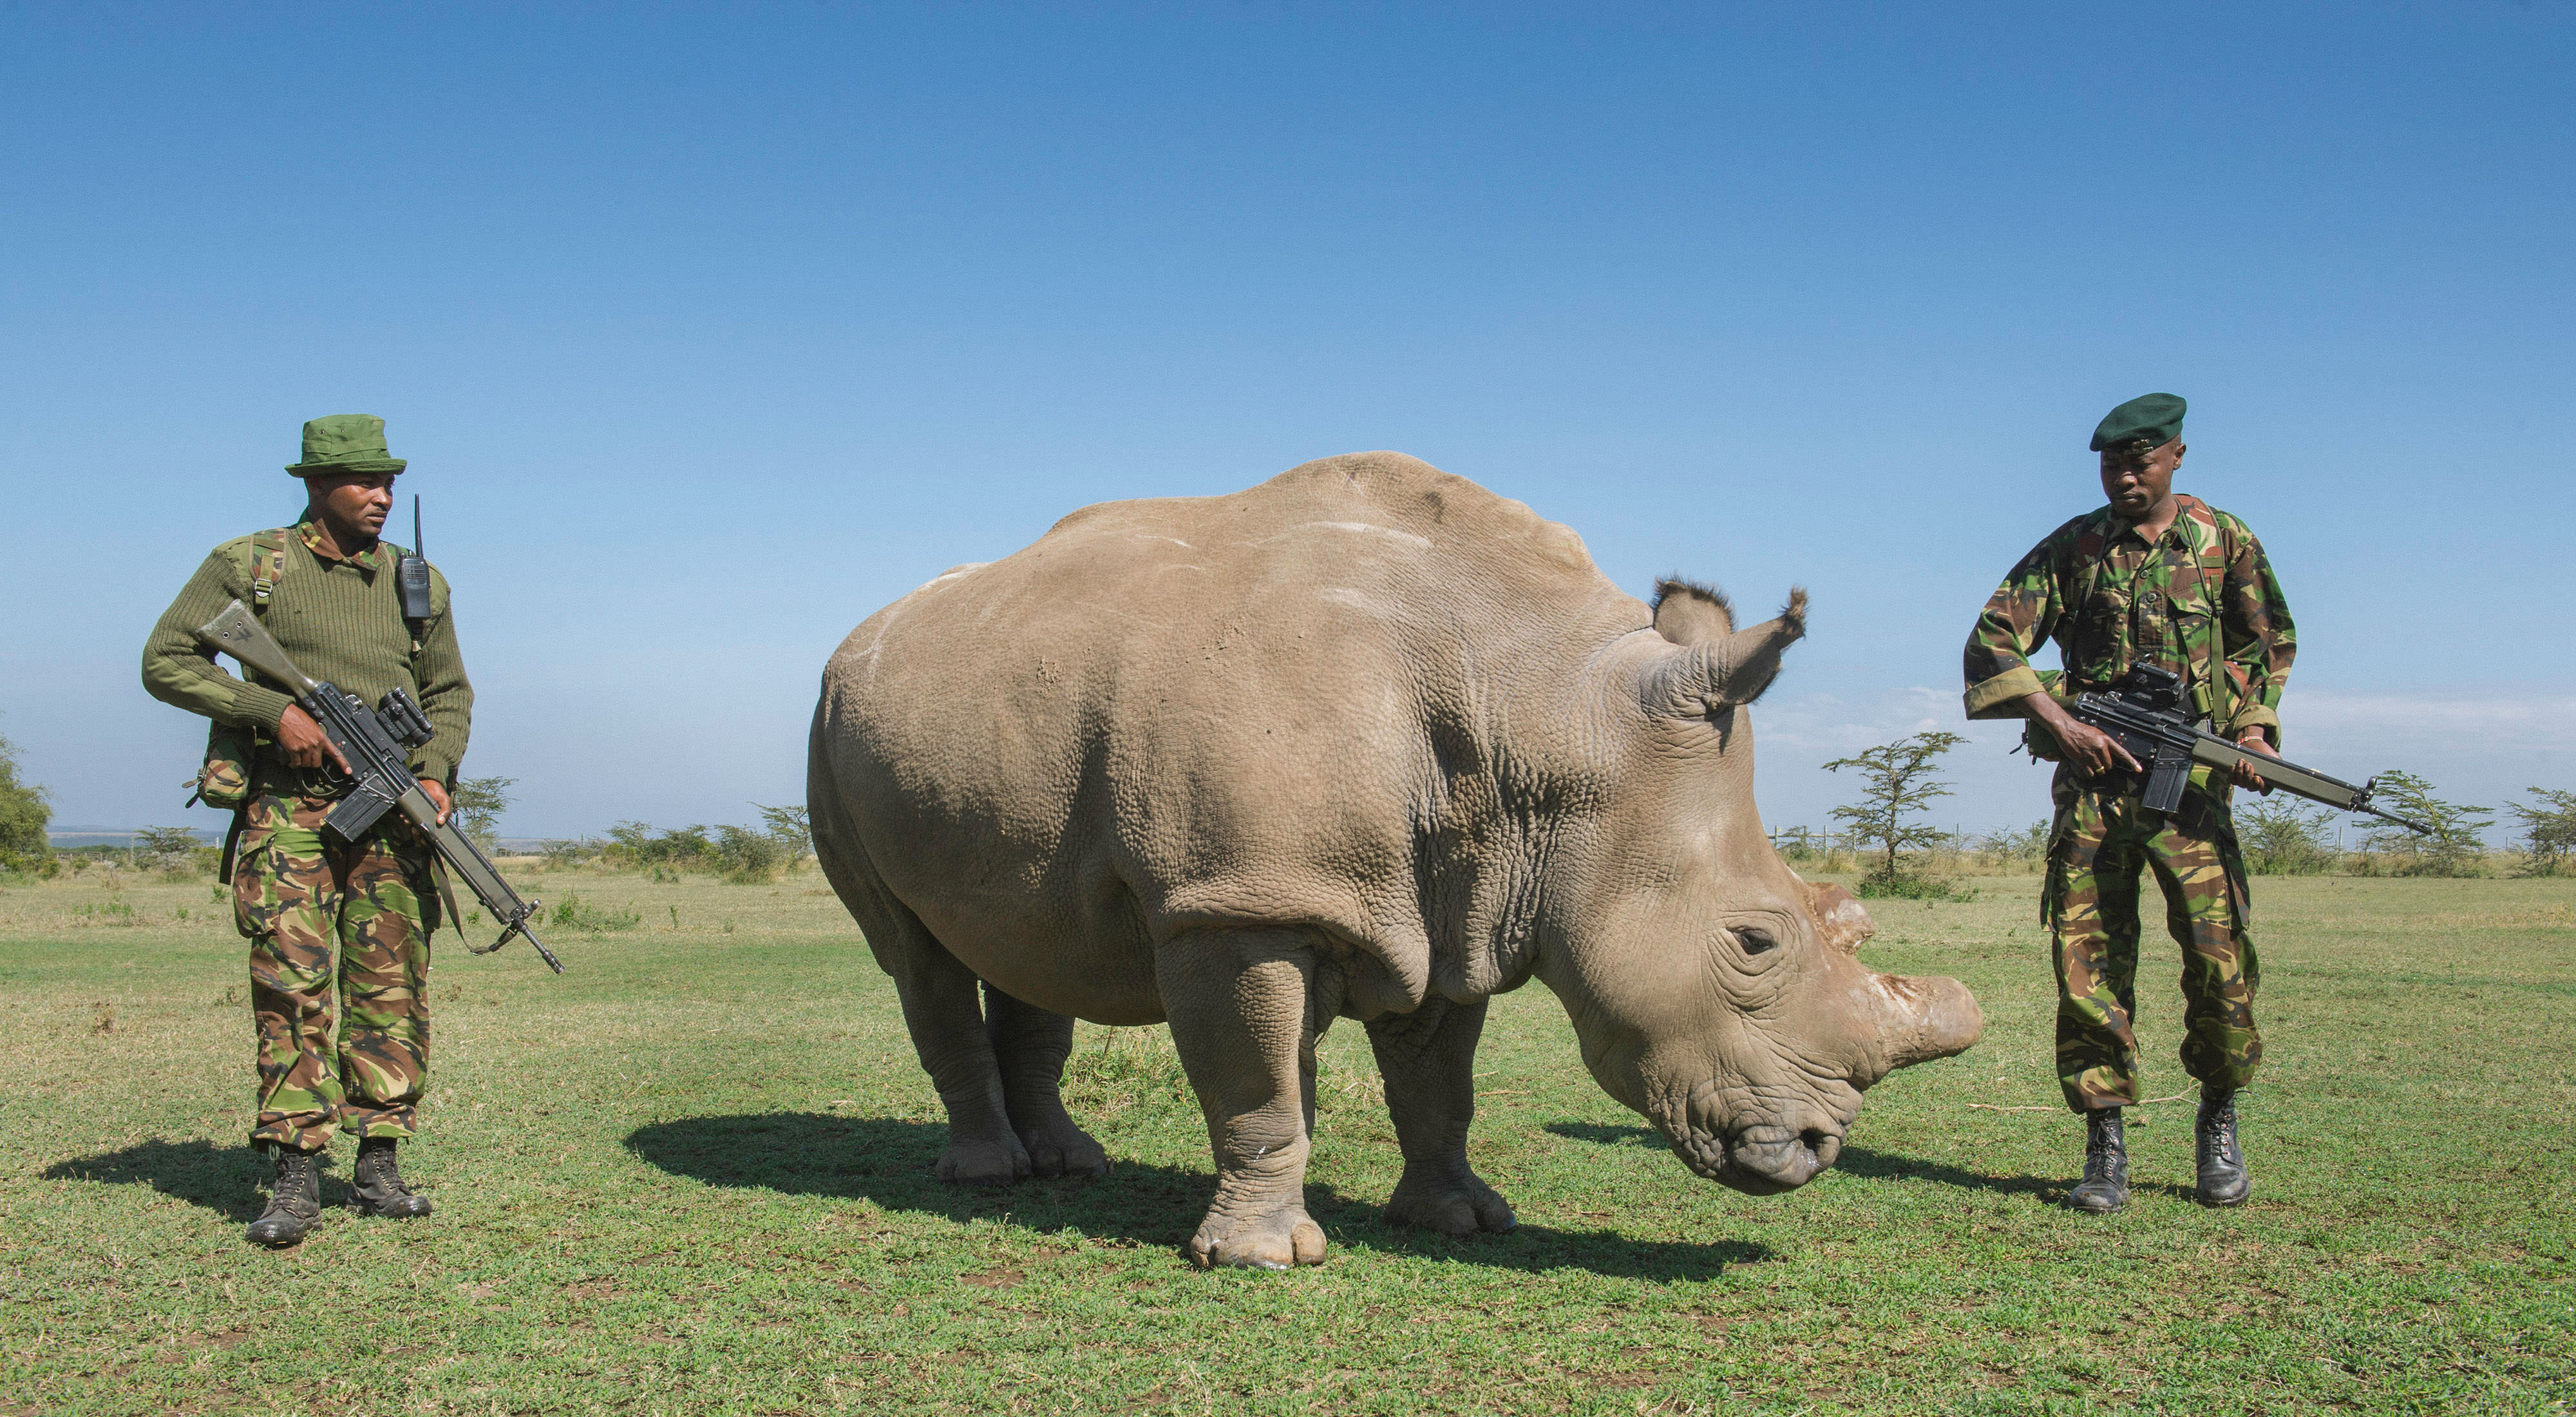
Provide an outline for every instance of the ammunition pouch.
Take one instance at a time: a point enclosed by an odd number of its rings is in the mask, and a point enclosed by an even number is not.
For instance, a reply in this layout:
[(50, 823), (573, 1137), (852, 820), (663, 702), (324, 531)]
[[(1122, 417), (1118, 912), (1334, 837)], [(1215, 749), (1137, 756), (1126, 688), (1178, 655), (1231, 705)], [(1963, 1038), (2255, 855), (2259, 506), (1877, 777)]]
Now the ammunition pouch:
[(219, 809), (240, 809), (250, 800), (258, 749), (257, 735), (252, 729), (218, 723), (211, 725), (205, 755), (195, 785), (196, 798)]

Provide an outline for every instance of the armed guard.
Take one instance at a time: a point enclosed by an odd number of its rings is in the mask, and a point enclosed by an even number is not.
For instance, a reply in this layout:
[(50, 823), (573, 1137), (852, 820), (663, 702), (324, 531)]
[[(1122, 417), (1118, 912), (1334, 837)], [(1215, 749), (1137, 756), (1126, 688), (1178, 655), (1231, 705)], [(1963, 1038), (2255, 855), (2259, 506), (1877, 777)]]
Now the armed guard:
[(249, 1139), (275, 1156), (276, 1184), (246, 1238), (268, 1246), (299, 1243), (319, 1220), (318, 1166), (336, 1131), (358, 1137), (350, 1204), (365, 1215), (426, 1217), (432, 1204), (403, 1183), (396, 1148), (415, 1133), (428, 1074), (430, 939), (439, 921), (428, 844), (397, 814), (347, 844), (321, 835), (322, 819), (349, 785), (343, 756), (285, 687), (251, 671), (233, 678), (195, 631), (235, 599), (245, 604), (300, 667), (372, 702), (398, 688), (411, 694), (434, 732), (409, 754), (411, 769), (444, 818), (469, 733), (473, 697), (450, 618), (446, 580), (417, 556), (379, 537), (405, 460), (390, 456), (381, 418), (338, 414), (304, 424), (301, 460), (285, 469), (304, 481), (308, 505), (294, 526), (225, 541), (206, 558), (153, 629), (143, 654), (143, 682), (154, 697), (214, 720), (197, 789), (203, 800), (236, 813), (224, 856), (239, 931), (249, 940), (251, 1003), (256, 1029), (257, 1108)]
[[(2122, 1107), (2139, 1101), (2134, 1022), (2141, 870), (2153, 870), (2166, 899), (2168, 929), (2183, 951), (2184, 1068), (2201, 1086), (2197, 1123), (2197, 1197), (2209, 1206), (2241, 1204), (2250, 1190), (2237, 1127), (2236, 1094), (2253, 1079), (2263, 1051), (2252, 1008), (2260, 971), (2248, 927), (2249, 893), (2228, 804), (2234, 787), (2260, 785), (2250, 769), (2195, 767), (2174, 811), (2149, 811), (2140, 799), (2147, 773), (2114, 739), (2068, 712), (2074, 694), (2106, 689), (2138, 664), (2177, 674), (2194, 716), (2247, 747), (2279, 752), (2278, 705), (2295, 652), (2294, 622), (2262, 545), (2240, 519), (2171, 489), (2183, 455), (2184, 398), (2158, 392), (2123, 403), (2102, 420), (2091, 439), (2108, 505), (2063, 523), (2019, 561), (1986, 605), (1964, 649), (1965, 705), (1970, 718), (2024, 717), (2032, 755), (2060, 762), (2051, 788), (2055, 810), (2041, 910), (2052, 931), (2057, 988), (2056, 1065), (2066, 1103), (2088, 1121), (2084, 1178), (2068, 1198), (2081, 1211), (2116, 1213), (2128, 1197)], [(2035, 671), (2028, 657), (2053, 639), (2064, 669)]]

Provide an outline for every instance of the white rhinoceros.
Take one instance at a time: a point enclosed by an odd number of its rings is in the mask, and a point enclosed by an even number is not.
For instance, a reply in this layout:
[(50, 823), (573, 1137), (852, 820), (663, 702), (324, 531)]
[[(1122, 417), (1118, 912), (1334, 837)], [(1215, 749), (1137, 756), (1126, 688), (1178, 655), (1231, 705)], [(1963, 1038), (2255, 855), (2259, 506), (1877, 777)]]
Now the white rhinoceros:
[(951, 1118), (939, 1175), (968, 1185), (1106, 1169), (1103, 1149), (1064, 1112), (1057, 1089), (1076, 1017), (1117, 1026), (1166, 1021), (1211, 1132), (1219, 1187), (1188, 1252), (1202, 1263), (1283, 1266), (1320, 1260), (1326, 1241), (1303, 1207), (1317, 1037), (1337, 1015), (1366, 1024), (1405, 1164), (1388, 1216), (1454, 1234), (1511, 1228), (1511, 1209), (1467, 1164), (1473, 1055), (1490, 996), (1537, 977), (1563, 1001), (1595, 1079), (1655, 1125), (1698, 1174), (1754, 1194), (1796, 1188), (1830, 1164), (1867, 1088), (1895, 1068), (1966, 1049), (1982, 1028), (1977, 1004), (1957, 981), (1878, 976), (1854, 957), (1869, 920), (1844, 891), (1805, 884), (1770, 849), (1753, 802), (1752, 703), (1804, 628), (1802, 591), (1778, 619), (1741, 631), (1715, 592), (1667, 581), (1652, 610), (1605, 579), (1571, 530), (1408, 456), (1371, 452), (1310, 462), (1235, 495), (1106, 503), (1075, 512), (1016, 555), (947, 572), (862, 623), (829, 661), (811, 736), (809, 801), (820, 863), (897, 988), (911, 1036)]

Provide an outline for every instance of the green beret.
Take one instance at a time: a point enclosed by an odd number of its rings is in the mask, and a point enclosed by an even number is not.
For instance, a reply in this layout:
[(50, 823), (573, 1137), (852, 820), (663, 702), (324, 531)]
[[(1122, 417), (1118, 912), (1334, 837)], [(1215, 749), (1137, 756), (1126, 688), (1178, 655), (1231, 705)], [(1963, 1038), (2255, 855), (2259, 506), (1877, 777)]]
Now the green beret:
[(2124, 445), (2135, 445), (2141, 451), (2158, 447), (2180, 435), (2187, 405), (2183, 397), (2168, 393), (2151, 393), (2122, 403), (2103, 418), (2092, 435), (2091, 450), (2098, 452)]
[(303, 428), (302, 461), (285, 469), (300, 477), (349, 473), (399, 473), (406, 467), (406, 460), (390, 457), (382, 419), (373, 415), (331, 415), (308, 421)]

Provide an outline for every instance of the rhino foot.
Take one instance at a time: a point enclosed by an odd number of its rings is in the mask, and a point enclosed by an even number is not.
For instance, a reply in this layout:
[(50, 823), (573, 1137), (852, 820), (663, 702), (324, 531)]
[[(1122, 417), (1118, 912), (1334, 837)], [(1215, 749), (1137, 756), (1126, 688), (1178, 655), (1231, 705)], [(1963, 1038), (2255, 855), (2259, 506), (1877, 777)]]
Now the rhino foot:
[(1107, 1174), (1110, 1168), (1104, 1148), (1092, 1137), (1068, 1118), (1019, 1135), (1027, 1155), (1030, 1173), (1038, 1177), (1093, 1177)]
[(987, 1187), (1007, 1186), (1032, 1174), (1032, 1157), (1017, 1137), (1006, 1135), (998, 1141), (952, 1140), (936, 1162), (936, 1175), (941, 1181), (959, 1185)]
[(1243, 1267), (1279, 1270), (1322, 1263), (1328, 1246), (1321, 1228), (1299, 1207), (1290, 1207), (1263, 1214), (1239, 1217), (1213, 1210), (1186, 1247), (1190, 1258), (1201, 1267)]
[(1503, 1233), (1516, 1229), (1517, 1218), (1502, 1196), (1470, 1171), (1460, 1179), (1423, 1181), (1409, 1170), (1392, 1194), (1383, 1214), (1388, 1223), (1417, 1226), (1457, 1238), (1482, 1232)]

